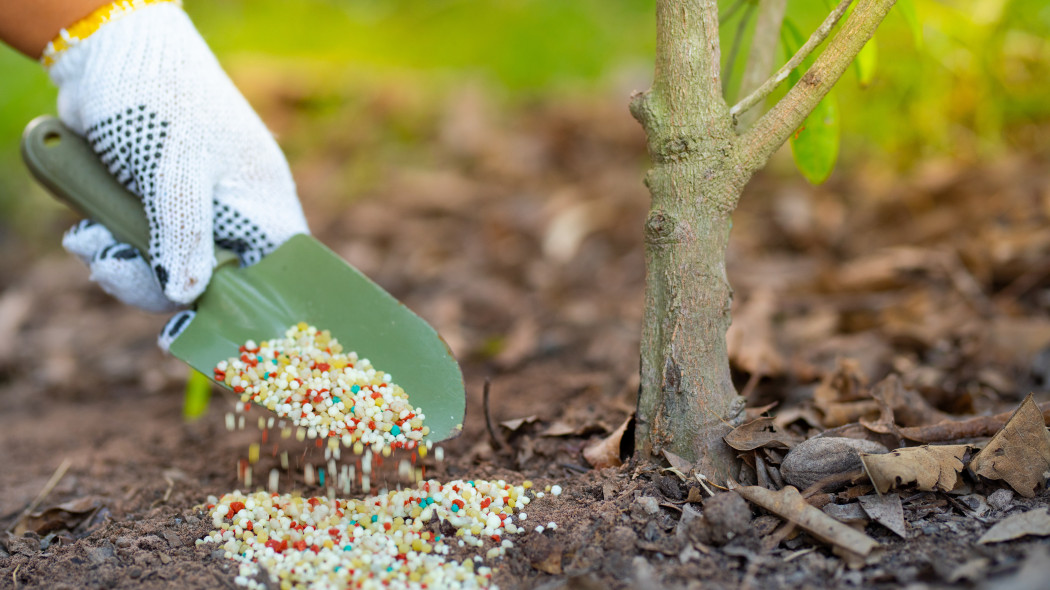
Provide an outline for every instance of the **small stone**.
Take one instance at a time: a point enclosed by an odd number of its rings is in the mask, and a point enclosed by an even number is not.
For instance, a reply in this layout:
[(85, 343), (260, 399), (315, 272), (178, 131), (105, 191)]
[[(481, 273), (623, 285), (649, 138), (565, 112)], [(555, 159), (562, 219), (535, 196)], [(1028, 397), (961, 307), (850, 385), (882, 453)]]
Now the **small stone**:
[(605, 538), (604, 546), (607, 551), (612, 551), (629, 552), (633, 551), (638, 538), (634, 530), (629, 527), (623, 526), (617, 526)]
[(41, 539), (40, 540), (40, 547), (41, 551), (46, 551), (52, 544), (57, 537), (57, 535), (55, 532), (51, 532)]
[(724, 492), (706, 499), (703, 504), (703, 512), (704, 518), (711, 528), (710, 532), (715, 543), (723, 544), (738, 535), (746, 533), (749, 529), (752, 517), (751, 511), (746, 501), (737, 492)]
[(683, 499), (684, 497), (681, 487), (677, 479), (670, 476), (658, 476), (653, 480), (657, 487), (664, 496), (672, 500), (679, 501)]
[(631, 511), (633, 515), (639, 518), (647, 518), (657, 515), (660, 511), (659, 502), (655, 497), (649, 496), (644, 496), (636, 498), (631, 507)]
[(122, 549), (126, 549), (130, 547), (134, 544), (134, 541), (131, 537), (123, 536), (116, 539), (116, 547)]
[(31, 557), (40, 552), (40, 541), (35, 534), (32, 536), (23, 536), (19, 537), (12, 535), (8, 536), (3, 544), (11, 555), (21, 555)]
[(163, 537), (172, 548), (179, 547), (182, 545), (182, 541), (177, 534), (170, 530), (164, 530), (161, 534)]
[(113, 545), (107, 541), (104, 545), (87, 549), (86, 552), (88, 561), (95, 565), (102, 563), (110, 559), (115, 558), (115, 551)]
[(987, 503), (993, 508), (997, 510), (1005, 510), (1013, 505), (1014, 492), (1010, 489), (1006, 488), (1000, 488), (987, 497)]
[(837, 437), (819, 437), (810, 439), (798, 444), (785, 456), (780, 468), (781, 474), (786, 482), (802, 490), (823, 479), (832, 476), (860, 469), (862, 465), (858, 453), (882, 454), (889, 452), (886, 447), (876, 442), (866, 440)]
[(822, 511), (840, 522), (851, 525), (856, 524), (863, 526), (872, 521), (859, 503), (853, 502), (846, 504), (841, 504), (829, 503), (822, 508)]
[(986, 498), (978, 494), (969, 494), (958, 498), (959, 502), (968, 508), (979, 518), (989, 511), (990, 507), (987, 502)]
[(141, 568), (136, 566), (132, 566), (134, 567), (129, 568), (128, 573), (129, 577), (133, 579), (137, 579), (141, 576), (143, 572)]

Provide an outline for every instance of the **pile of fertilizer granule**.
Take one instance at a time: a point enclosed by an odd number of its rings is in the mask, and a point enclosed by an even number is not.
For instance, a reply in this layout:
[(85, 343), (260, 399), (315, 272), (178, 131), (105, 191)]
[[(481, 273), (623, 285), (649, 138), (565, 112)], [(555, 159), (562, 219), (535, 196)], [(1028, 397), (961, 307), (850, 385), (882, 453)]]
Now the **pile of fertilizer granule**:
[[(489, 548), (484, 554), (489, 561), (502, 556), (513, 543), (504, 536), (524, 532), (526, 515), (522, 510), (530, 501), (530, 481), (518, 487), (502, 481), (454, 481), (444, 484), (432, 480), (418, 483), (418, 487), (355, 499), (304, 498), (294, 495), (259, 492), (246, 496), (238, 491), (210, 501), (207, 507), (216, 530), (197, 543), (215, 543), (222, 547), (228, 557), (240, 563), (236, 584), (252, 588), (266, 588), (260, 580), (260, 573), (283, 590), (294, 588), (397, 588), (420, 589), (457, 588), (490, 588), (491, 569), (480, 555), (458, 562), (449, 557), (451, 546)], [(437, 521), (448, 522), (456, 531), (453, 536), (441, 535)]]
[(392, 381), (391, 376), (374, 368), (368, 360), (359, 358), (355, 352), (344, 353), (341, 344), (328, 333), (302, 322), (287, 331), (284, 338), (265, 341), (260, 344), (249, 341), (240, 347), (239, 355), (217, 364), (213, 376), (236, 392), (245, 405), (258, 404), (303, 430), (307, 438), (340, 437), (346, 447), (358, 443), (380, 449), (415, 449), (429, 432), (422, 410), (411, 406), (404, 390)]

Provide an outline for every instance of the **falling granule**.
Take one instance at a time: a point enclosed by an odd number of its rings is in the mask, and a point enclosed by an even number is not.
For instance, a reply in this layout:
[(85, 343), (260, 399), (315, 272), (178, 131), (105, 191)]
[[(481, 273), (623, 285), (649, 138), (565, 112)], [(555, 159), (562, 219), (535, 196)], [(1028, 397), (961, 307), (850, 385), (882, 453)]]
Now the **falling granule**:
[[(247, 496), (236, 491), (212, 502), (208, 507), (216, 530), (197, 543), (215, 543), (225, 550), (225, 556), (241, 563), (235, 583), (254, 589), (267, 587), (256, 578), (263, 572), (281, 589), (297, 587), (324, 588), (490, 588), (491, 569), (467, 559), (460, 563), (448, 557), (451, 545), (485, 548), (489, 560), (503, 555), (513, 544), (503, 536), (525, 531), (516, 525), (514, 514), (530, 502), (525, 488), (500, 481), (456, 481), (444, 484), (432, 481), (418, 483), (419, 487), (358, 499), (307, 498), (258, 492)], [(435, 517), (456, 529), (455, 536), (441, 535), (426, 525)]]
[[(359, 358), (355, 352), (343, 353), (341, 345), (328, 333), (302, 322), (287, 331), (284, 338), (265, 341), (260, 344), (249, 341), (240, 347), (240, 355), (219, 363), (214, 370), (215, 379), (224, 383), (238, 393), (243, 404), (255, 403), (291, 421), (297, 428), (296, 439), (300, 441), (322, 437), (341, 437), (345, 447), (362, 443), (383, 452), (400, 448), (415, 449), (429, 432), (422, 410), (410, 406), (408, 396), (402, 388), (393, 382), (391, 376), (372, 367), (368, 360)], [(243, 430), (243, 415), (237, 427)]]

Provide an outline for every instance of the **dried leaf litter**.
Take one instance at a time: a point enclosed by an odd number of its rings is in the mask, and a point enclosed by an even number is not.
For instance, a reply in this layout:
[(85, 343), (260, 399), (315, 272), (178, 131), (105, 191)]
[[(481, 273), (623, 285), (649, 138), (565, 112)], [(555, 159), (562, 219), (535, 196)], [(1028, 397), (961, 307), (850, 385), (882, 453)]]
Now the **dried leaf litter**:
[[(414, 488), (385, 491), (360, 499), (341, 499), (333, 496), (304, 498), (297, 494), (278, 494), (273, 484), (269, 493), (244, 494), (239, 491), (209, 500), (208, 508), (215, 530), (197, 543), (220, 544), (227, 557), (241, 563), (235, 583), (251, 588), (267, 588), (266, 579), (282, 588), (490, 588), (491, 569), (480, 555), (457, 562), (449, 557), (452, 545), (487, 549), (484, 554), (489, 561), (503, 555), (514, 544), (504, 536), (525, 532), (523, 507), (544, 492), (532, 494), (530, 481), (516, 487), (504, 481), (455, 481), (444, 484), (434, 480), (417, 482)], [(237, 392), (246, 408), (254, 401), (299, 428), (299, 439), (329, 437), (330, 443), (339, 440), (357, 454), (417, 448), (422, 455), (430, 445), (422, 411), (410, 406), (408, 396), (390, 377), (353, 352), (345, 353), (329, 332), (301, 323), (287, 330), (284, 338), (241, 345), (240, 355), (218, 364), (214, 376)], [(435, 518), (452, 526), (455, 535), (440, 535), (441, 527), (431, 526)]]

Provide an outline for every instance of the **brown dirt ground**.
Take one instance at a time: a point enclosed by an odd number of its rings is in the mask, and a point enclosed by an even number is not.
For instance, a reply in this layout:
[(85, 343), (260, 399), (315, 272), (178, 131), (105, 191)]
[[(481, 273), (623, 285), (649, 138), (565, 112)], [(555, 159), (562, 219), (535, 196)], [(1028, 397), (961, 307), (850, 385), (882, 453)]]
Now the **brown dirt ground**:
[[(447, 445), (449, 459), (430, 472), (435, 477), (501, 478), (561, 484), (566, 493), (530, 504), (530, 522), (558, 522), (558, 530), (521, 535), (493, 578), (503, 588), (763, 588), (890, 587), (1045, 588), (1050, 542), (1030, 539), (989, 546), (976, 545), (976, 538), (998, 519), (1047, 502), (1015, 498), (981, 512), (941, 493), (904, 493), (910, 537), (901, 540), (874, 523), (865, 529), (887, 547), (865, 566), (854, 570), (804, 534), (765, 549), (769, 520), (755, 520), (725, 545), (697, 543), (677, 529), (683, 510), (705, 508), (685, 500), (696, 487), (667, 472), (634, 465), (592, 471), (580, 455), (584, 446), (616, 428), (632, 410), (636, 391), (644, 264), (640, 231), (647, 204), (643, 136), (617, 100), (528, 105), (498, 117), (470, 92), (435, 110), (413, 113), (417, 148), (376, 166), (371, 179), (352, 192), (340, 162), (358, 157), (375, 159), (381, 133), (404, 102), (382, 89), (365, 102), (373, 118), (354, 139), (324, 130), (358, 121), (344, 111), (316, 116), (301, 95), (262, 104), (263, 115), (283, 132), (315, 234), (438, 327), (462, 360), (469, 396), (464, 435)], [(738, 317), (757, 334), (733, 352), (741, 388), (755, 371), (763, 374), (750, 398), (756, 404), (777, 401), (782, 409), (812, 409), (812, 390), (840, 358), (854, 358), (872, 382), (893, 371), (938, 408), (957, 415), (1010, 410), (1028, 391), (1045, 391), (1050, 374), (1050, 197), (1049, 154), (1033, 153), (976, 162), (929, 161), (900, 176), (876, 165), (852, 165), (819, 189), (800, 183), (779, 163), (751, 185), (736, 219), (730, 266)], [(65, 516), (52, 534), (6, 537), (0, 545), (0, 588), (233, 588), (234, 564), (193, 542), (210, 528), (194, 506), (238, 486), (235, 465), (245, 454), (252, 433), (225, 431), (221, 397), (203, 419), (186, 424), (180, 415), (185, 368), (152, 346), (163, 319), (121, 307), (91, 285), (77, 262), (57, 252), (30, 260), (5, 256), (0, 273), (0, 529), (11, 527), (64, 459), (72, 466), (39, 508), (79, 500), (88, 510)], [(496, 427), (505, 445), (497, 449), (486, 432), (480, 394), (484, 378), (492, 378), (492, 420), (536, 417), (517, 430)], [(764, 291), (773, 293), (774, 312), (748, 315), (748, 304)], [(661, 508), (651, 515), (641, 497), (656, 497)], [(795, 431), (809, 435), (818, 425), (794, 422)], [(325, 150), (307, 150), (308, 138), (326, 145)], [(978, 500), (999, 487), (976, 487)]]

